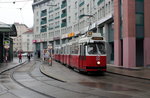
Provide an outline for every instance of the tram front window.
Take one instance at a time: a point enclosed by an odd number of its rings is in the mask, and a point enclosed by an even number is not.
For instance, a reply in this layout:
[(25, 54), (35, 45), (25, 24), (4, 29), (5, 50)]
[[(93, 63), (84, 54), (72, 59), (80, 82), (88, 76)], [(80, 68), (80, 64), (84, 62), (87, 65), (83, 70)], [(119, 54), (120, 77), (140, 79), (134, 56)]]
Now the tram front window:
[(101, 54), (106, 54), (105, 45), (105, 43), (99, 43), (97, 44), (98, 50), (99, 50)]
[(87, 53), (91, 55), (94, 54), (105, 54), (105, 47), (104, 43), (94, 43), (92, 44), (88, 44), (87, 47)]
[(87, 50), (88, 54), (98, 54), (98, 53), (97, 49), (96, 44), (91, 44), (87, 45)]

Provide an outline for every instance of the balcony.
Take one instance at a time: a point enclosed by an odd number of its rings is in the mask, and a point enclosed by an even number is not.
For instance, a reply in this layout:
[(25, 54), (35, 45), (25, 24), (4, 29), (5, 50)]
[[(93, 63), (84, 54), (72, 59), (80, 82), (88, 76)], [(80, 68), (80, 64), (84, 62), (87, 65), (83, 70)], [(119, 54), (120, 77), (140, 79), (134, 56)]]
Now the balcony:
[(55, 16), (55, 19), (59, 19), (60, 17), (61, 16), (57, 16), (56, 18)]
[(84, 5), (84, 1), (80, 3), (79, 6), (80, 7)]
[(51, 30), (55, 28), (51, 27), (48, 29)]
[(50, 10), (49, 13), (52, 13), (53, 11), (54, 10)]
[(60, 26), (59, 25), (54, 28), (59, 28)]
[(53, 19), (49, 19), (49, 22), (53, 21)]
[(67, 16), (67, 13), (63, 13), (62, 15), (61, 13), (61, 18), (63, 18)]
[(47, 32), (47, 29), (46, 28), (42, 28), (41, 31), (42, 32)]
[(41, 13), (41, 17), (43, 17), (47, 15), (47, 13)]
[(46, 24), (48, 22), (46, 21), (41, 21), (41, 25)]
[(60, 7), (56, 7), (58, 8), (55, 8), (55, 11), (60, 9)]
[(99, 0), (97, 3), (97, 5), (99, 5), (105, 0)]
[(61, 9), (62, 9), (66, 7), (67, 6), (67, 2), (63, 3), (62, 2)]
[(66, 27), (67, 25), (66, 21), (65, 23), (64, 21), (61, 25), (61, 27)]

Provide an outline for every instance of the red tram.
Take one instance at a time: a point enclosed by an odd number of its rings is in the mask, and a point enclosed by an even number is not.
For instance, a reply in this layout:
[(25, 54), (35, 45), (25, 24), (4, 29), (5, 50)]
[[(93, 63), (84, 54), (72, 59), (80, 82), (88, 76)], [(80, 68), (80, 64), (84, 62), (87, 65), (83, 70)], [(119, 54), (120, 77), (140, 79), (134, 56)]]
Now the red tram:
[(106, 70), (106, 55), (105, 40), (101, 37), (99, 33), (91, 33), (90, 31), (90, 33), (81, 37), (75, 38), (73, 39), (68, 43), (61, 46), (63, 47), (59, 48), (54, 48), (54, 59), (66, 65), (76, 69), (77, 70), (83, 72), (89, 72), (98, 71), (105, 72)]

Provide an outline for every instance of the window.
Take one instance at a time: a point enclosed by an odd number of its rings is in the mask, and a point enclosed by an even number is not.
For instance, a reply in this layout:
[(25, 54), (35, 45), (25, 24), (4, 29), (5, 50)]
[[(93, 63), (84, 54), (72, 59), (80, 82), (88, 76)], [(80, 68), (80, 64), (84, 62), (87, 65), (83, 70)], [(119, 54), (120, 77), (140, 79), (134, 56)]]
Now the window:
[(144, 15), (142, 14), (136, 14), (136, 24), (139, 25), (144, 25)]
[(87, 6), (87, 14), (89, 11), (89, 3)]
[(75, 3), (75, 8), (77, 8), (77, 0)]

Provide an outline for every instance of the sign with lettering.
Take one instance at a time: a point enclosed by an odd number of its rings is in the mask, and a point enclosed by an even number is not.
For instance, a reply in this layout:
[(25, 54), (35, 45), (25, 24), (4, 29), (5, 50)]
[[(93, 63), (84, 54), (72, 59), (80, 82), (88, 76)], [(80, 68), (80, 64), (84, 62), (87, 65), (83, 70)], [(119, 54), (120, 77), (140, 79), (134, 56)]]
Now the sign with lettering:
[(10, 41), (8, 40), (4, 40), (3, 43), (3, 45), (10, 45)]

